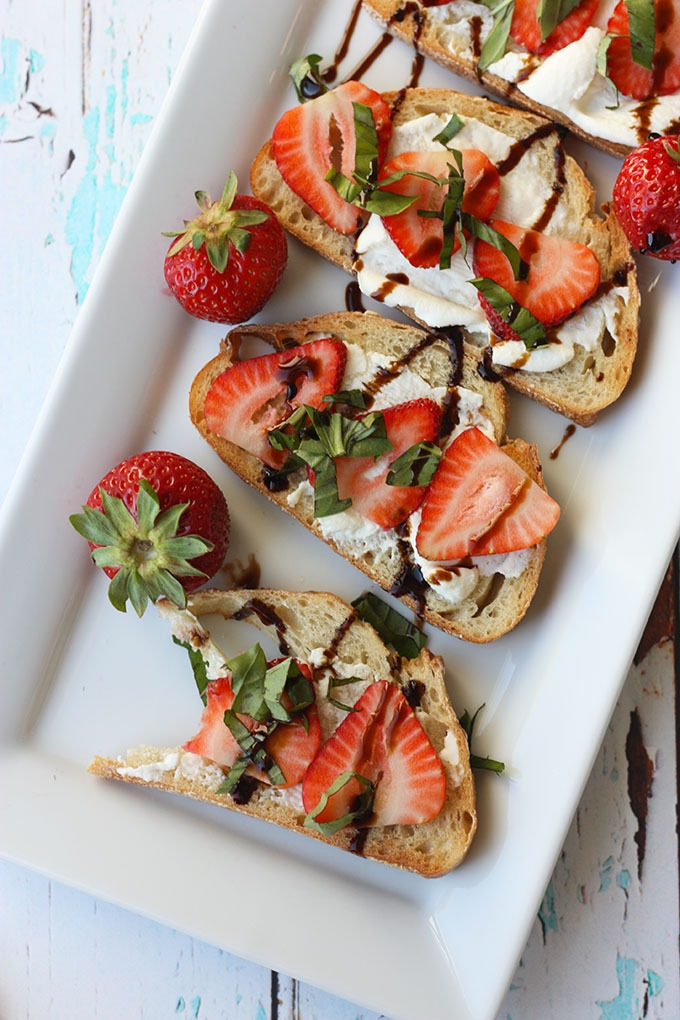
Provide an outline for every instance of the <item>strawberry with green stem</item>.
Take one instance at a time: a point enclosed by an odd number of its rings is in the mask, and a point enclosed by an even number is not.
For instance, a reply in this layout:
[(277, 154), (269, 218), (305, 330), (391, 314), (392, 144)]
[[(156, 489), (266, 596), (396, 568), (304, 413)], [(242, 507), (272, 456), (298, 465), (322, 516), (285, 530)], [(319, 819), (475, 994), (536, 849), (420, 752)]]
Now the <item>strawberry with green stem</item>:
[(125, 612), (128, 599), (139, 616), (144, 613), (148, 600), (155, 601), (163, 595), (182, 608), (186, 605), (186, 595), (214, 576), (224, 561), (229, 542), (230, 522), (226, 500), (221, 490), (204, 470), (188, 459), (172, 452), (150, 451), (126, 459), (109, 471), (91, 492), (81, 514), (74, 514), (69, 519), (76, 531), (88, 541), (94, 563), (102, 568), (110, 579), (109, 598), (115, 608)]
[(206, 320), (224, 323), (240, 323), (254, 316), (271, 297), (281, 278), (287, 261), (287, 244), (284, 231), (271, 209), (258, 199), (237, 193), (237, 177), (232, 171), (220, 199), (214, 203), (207, 192), (199, 191), (195, 195), (201, 213), (192, 220), (186, 221), (183, 230), (165, 234), (175, 239), (169, 247), (164, 264), (165, 278), (174, 296), (191, 315)]

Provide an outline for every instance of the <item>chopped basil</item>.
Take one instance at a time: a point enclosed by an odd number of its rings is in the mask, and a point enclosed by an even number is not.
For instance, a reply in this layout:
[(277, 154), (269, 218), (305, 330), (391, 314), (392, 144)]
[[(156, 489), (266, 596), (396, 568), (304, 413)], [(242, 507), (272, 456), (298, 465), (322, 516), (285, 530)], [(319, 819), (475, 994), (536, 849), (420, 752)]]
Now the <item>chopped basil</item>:
[(383, 640), (394, 647), (399, 655), (409, 659), (416, 658), (427, 642), (425, 634), (417, 627), (372, 592), (368, 591), (352, 602), (359, 618), (370, 624)]
[(656, 27), (655, 9), (653, 0), (625, 0), (629, 21), (630, 40), (632, 59), (639, 65), (651, 71), (653, 63)]
[(445, 147), (451, 139), (464, 127), (464, 122), (460, 116), (454, 113), (447, 124), (440, 133), (434, 136), (433, 140), (439, 142)]
[(353, 406), (362, 409), (366, 409), (366, 401), (365, 394), (359, 389), (351, 389), (353, 390), (341, 391), (331, 394), (325, 395), (323, 399), (323, 403), (342, 404), (349, 406)]
[(429, 485), (433, 478), (441, 457), (441, 449), (435, 444), (428, 441), (421, 441), (408, 449), (392, 462), (386, 480), (388, 485), (406, 487)]
[(544, 325), (526, 308), (516, 302), (509, 292), (494, 281), (484, 278), (477, 278), (470, 281), (485, 298), (523, 342), (529, 351), (547, 345), (546, 332)]
[(505, 768), (505, 763), (488, 757), (482, 757), (472, 753), (472, 740), (475, 723), (480, 712), (484, 706), (483, 703), (475, 712), (472, 717), (466, 709), (459, 718), (459, 721), (466, 734), (470, 753), (470, 763), (472, 768), (489, 770), (499, 774), (503, 772)]
[(502, 252), (510, 262), (514, 278), (518, 280), (528, 273), (528, 264), (522, 259), (519, 251), (504, 235), (487, 224), (470, 214), (463, 213), (461, 218), (463, 227), (473, 236), (490, 244)]
[(599, 41), (596, 56), (596, 71), (611, 85), (615, 92), (616, 100), (614, 105), (606, 107), (608, 109), (616, 109), (620, 106), (619, 92), (617, 87), (609, 77), (608, 72), (608, 51), (611, 43), (617, 36), (611, 33), (605, 33)]
[[(375, 787), (371, 781), (357, 773), (350, 771), (343, 771), (321, 796), (319, 802), (313, 810), (307, 814), (303, 822), (304, 826), (328, 836), (353, 823), (366, 819), (371, 814), (374, 797)], [(359, 781), (366, 789), (354, 800), (355, 807), (345, 815), (331, 821), (319, 823), (315, 820), (325, 809), (331, 797), (349, 783), (353, 778)]]
[(538, 0), (536, 12), (537, 18), (541, 31), (541, 37), (544, 41), (557, 26), (561, 22), (581, 3), (581, 0)]
[(322, 58), (316, 54), (311, 54), (294, 62), (290, 67), (289, 74), (295, 87), (299, 102), (306, 102), (328, 91), (319, 71), (319, 67)]
[(493, 26), (482, 48), (478, 63), (478, 70), (483, 71), (487, 70), (489, 66), (502, 58), (506, 51), (515, 5), (514, 0), (482, 0), (490, 10), (493, 17)]
[[(343, 687), (350, 684), (363, 682), (361, 677), (332, 677), (329, 679), (328, 688), (329, 691), (337, 687)], [(326, 699), (337, 708), (347, 712), (353, 712), (357, 710), (354, 706), (347, 705), (334, 698), (329, 692)]]
[(199, 649), (194, 648), (190, 643), (179, 640), (177, 637), (173, 636), (174, 643), (186, 649), (188, 653), (190, 663), (198, 691), (204, 704), (206, 703), (206, 691), (209, 681), (206, 663)]

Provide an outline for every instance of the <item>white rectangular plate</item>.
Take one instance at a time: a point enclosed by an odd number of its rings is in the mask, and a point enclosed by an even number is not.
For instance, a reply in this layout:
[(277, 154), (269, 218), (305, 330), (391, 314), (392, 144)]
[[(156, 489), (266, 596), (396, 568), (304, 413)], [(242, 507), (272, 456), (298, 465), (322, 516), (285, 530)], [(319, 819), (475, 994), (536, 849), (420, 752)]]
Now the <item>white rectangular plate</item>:
[[(201, 463), (226, 490), (233, 517), (232, 561), (258, 557), (264, 587), (331, 589), (350, 599), (366, 587), (362, 576), (230, 474), (198, 437), (187, 418), (187, 395), (193, 374), (216, 352), (222, 329), (190, 320), (164, 290), (162, 232), (189, 215), (196, 187), (218, 194), (231, 167), (245, 186), (251, 160), (281, 111), (295, 100), (286, 75), (291, 60), (313, 51), (331, 61), (351, 6), (338, 0), (236, 4), (208, 1), (118, 220), (0, 523), (0, 570), (6, 597), (0, 624), (0, 852), (10, 858), (401, 1020), (487, 1020), (494, 1016), (516, 965), (673, 546), (680, 508), (676, 450), (680, 413), (674, 370), (680, 303), (677, 267), (649, 262), (641, 267), (643, 302), (641, 345), (634, 378), (623, 398), (590, 430), (578, 430), (554, 460), (548, 456), (564, 435), (565, 421), (525, 401), (513, 400), (510, 433), (538, 442), (549, 488), (564, 507), (535, 603), (518, 630), (489, 647), (473, 647), (433, 633), (430, 646), (446, 658), (452, 698), (459, 711), (485, 704), (476, 749), (507, 761), (507, 775), (479, 777), (479, 833), (467, 862), (448, 877), (430, 882), (344, 854), (269, 825), (169, 796), (99, 781), (85, 771), (94, 753), (115, 754), (139, 743), (174, 744), (188, 738), (197, 720), (195, 697), (186, 662), (151, 611), (141, 621), (109, 607), (103, 574), (92, 569), (83, 544), (67, 523), (98, 478), (119, 459), (145, 448), (172, 448)], [(344, 307), (346, 277), (293, 242), (284, 283), (261, 317), (280, 321)], [(395, 41), (365, 76), (378, 89), (399, 88), (409, 80), (412, 53)], [(618, 163), (576, 146), (603, 198), (609, 198)], [(366, 52), (380, 31), (362, 14), (342, 73)], [(471, 88), (428, 64), (420, 83)], [(230, 652), (243, 646), (239, 630)]]

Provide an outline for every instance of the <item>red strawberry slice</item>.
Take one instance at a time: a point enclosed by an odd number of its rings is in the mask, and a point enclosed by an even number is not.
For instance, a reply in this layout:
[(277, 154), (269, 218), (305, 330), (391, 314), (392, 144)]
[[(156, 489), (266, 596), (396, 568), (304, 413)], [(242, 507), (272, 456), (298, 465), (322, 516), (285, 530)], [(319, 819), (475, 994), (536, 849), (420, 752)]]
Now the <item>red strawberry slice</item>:
[(677, 3), (669, 3), (659, 0), (654, 3), (656, 22), (654, 53), (651, 71), (635, 62), (632, 56), (628, 12), (625, 0), (620, 0), (608, 23), (607, 31), (622, 38), (612, 39), (607, 52), (607, 73), (616, 86), (624, 95), (640, 100), (676, 92), (680, 87), (680, 8)]
[[(437, 754), (400, 689), (389, 681), (379, 680), (370, 685), (335, 732), (323, 746), (304, 777), (302, 790), (305, 812), (314, 812), (323, 795), (344, 772), (357, 773), (374, 784), (375, 792), (370, 817), (354, 819), (353, 825), (419, 824), (436, 817), (443, 805), (446, 793), (445, 773)], [(367, 789), (359, 780), (352, 778), (328, 799), (328, 804), (314, 818), (319, 823), (332, 822), (352, 812), (357, 799)]]
[(293, 409), (303, 404), (320, 407), (323, 397), (338, 390), (345, 369), (347, 353), (342, 341), (327, 338), (313, 341), (295, 348), (237, 362), (218, 376), (207, 393), (204, 408), (207, 428), (251, 453), (269, 466), (280, 467), (287, 455), (274, 450), (268, 440), (268, 433), (289, 415)]
[(382, 164), (391, 132), (390, 108), (378, 93), (357, 81), (349, 81), (318, 97), (287, 111), (275, 126), (272, 137), (272, 151), (279, 171), (289, 187), (334, 229), (343, 234), (350, 234), (356, 229), (360, 214), (358, 207), (346, 202), (325, 178), (327, 171), (333, 167), (352, 180), (355, 167), (356, 139), (353, 102), (371, 107), (378, 136), (378, 158)]
[(371, 457), (360, 458), (350, 457), (337, 458), (335, 462), (339, 499), (351, 498), (352, 508), (384, 529), (392, 528), (403, 522), (421, 503), (426, 491), (426, 486), (393, 486), (387, 484), (386, 478), (392, 462), (409, 448), (422, 441), (434, 441), (437, 437), (441, 421), (441, 412), (437, 404), (428, 399), (422, 398), (382, 410), (385, 423), (387, 437), (394, 447), (376, 460)]
[[(600, 279), (600, 265), (594, 253), (586, 246), (566, 239), (492, 219), (493, 228), (510, 240), (529, 267), (528, 274), (522, 280), (515, 280), (510, 263), (503, 253), (488, 242), (477, 240), (474, 247), (473, 266), (477, 275), (494, 281), (507, 290), (515, 301), (532, 312), (535, 317), (547, 327), (558, 324), (572, 314), (596, 292)], [(518, 339), (517, 335), (491, 307), (488, 301), (480, 294), (479, 300), (496, 334), (504, 339)]]
[(515, 0), (514, 11), (510, 31), (511, 37), (517, 42), (525, 46), (530, 52), (547, 56), (578, 40), (585, 32), (592, 21), (600, 0), (582, 0), (553, 30), (544, 40), (541, 36), (541, 29), (537, 15), (539, 0)]
[(427, 493), (416, 538), (416, 547), (421, 555), (431, 561), (453, 561), (471, 555), (476, 543), (486, 534), (515, 501), (529, 479), (525, 472), (477, 427), (463, 431), (446, 450)]
[[(321, 732), (316, 705), (312, 704), (304, 713), (294, 717), (290, 723), (280, 723), (264, 742), (264, 748), (282, 771), (286, 781), (280, 786), (291, 786), (300, 782), (310, 763), (316, 755), (321, 742)], [(225, 677), (210, 682), (206, 689), (206, 703), (198, 733), (183, 746), (185, 750), (201, 755), (220, 765), (231, 767), (241, 755), (241, 749), (224, 721), (224, 712), (233, 705), (234, 697), (229, 677)], [(261, 770), (254, 766), (250, 766), (247, 773), (265, 783), (270, 783), (269, 777)], [(238, 715), (252, 733), (260, 725), (248, 716)], [(300, 669), (309, 677), (307, 664), (297, 662)], [(290, 709), (290, 704), (284, 696), (282, 703)]]
[(534, 546), (552, 531), (561, 515), (559, 505), (533, 479), (527, 479), (527, 483), (521, 490), (517, 498), (482, 538), (473, 545), (472, 552), (473, 556), (502, 554)]
[[(414, 203), (401, 213), (384, 217), (383, 222), (386, 230), (403, 255), (414, 265), (424, 267), (438, 266), (443, 240), (443, 224), (441, 219), (422, 216), (420, 211), (438, 211), (442, 208), (448, 189), (446, 185), (440, 186), (409, 173), (398, 181), (385, 185), (384, 189), (398, 194), (418, 197)], [(482, 220), (488, 220), (494, 211), (499, 196), (500, 178), (497, 170), (483, 152), (473, 149), (461, 150), (465, 187), (462, 209)], [(455, 166), (452, 154), (444, 151), (404, 152), (385, 164), (380, 176), (385, 178), (398, 171), (404, 170), (425, 172), (439, 179), (448, 179), (450, 163)], [(460, 249), (460, 242), (457, 235), (453, 251)]]

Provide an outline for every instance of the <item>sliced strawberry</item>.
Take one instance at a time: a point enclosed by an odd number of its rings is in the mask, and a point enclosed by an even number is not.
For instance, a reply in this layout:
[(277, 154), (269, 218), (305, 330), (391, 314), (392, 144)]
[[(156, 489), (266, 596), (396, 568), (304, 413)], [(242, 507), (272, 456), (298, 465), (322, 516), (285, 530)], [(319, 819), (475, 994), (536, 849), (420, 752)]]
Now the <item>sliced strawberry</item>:
[(360, 214), (358, 207), (346, 202), (325, 178), (329, 169), (335, 168), (351, 179), (355, 168), (356, 139), (353, 102), (371, 107), (378, 136), (378, 155), (380, 164), (384, 158), (391, 131), (390, 108), (378, 93), (357, 81), (349, 81), (314, 99), (288, 110), (275, 126), (272, 137), (272, 151), (279, 171), (289, 187), (334, 229), (343, 234), (350, 234), (356, 229)]
[(289, 416), (293, 409), (303, 404), (319, 407), (324, 397), (338, 390), (345, 369), (347, 353), (342, 341), (327, 338), (313, 341), (295, 348), (236, 362), (215, 379), (206, 396), (204, 409), (206, 424), (211, 431), (253, 454), (270, 467), (280, 467), (286, 455), (273, 449), (268, 440), (268, 432)]
[[(409, 173), (398, 181), (385, 185), (384, 189), (401, 195), (418, 196), (417, 200), (403, 212), (383, 218), (385, 229), (401, 252), (413, 265), (424, 267), (438, 266), (443, 240), (443, 219), (420, 215), (424, 211), (438, 211), (442, 208), (448, 189), (447, 185), (441, 186)], [(461, 150), (465, 186), (462, 209), (482, 220), (488, 220), (494, 211), (499, 196), (500, 178), (497, 170), (483, 152), (473, 149)], [(400, 170), (425, 172), (439, 179), (447, 180), (453, 155), (443, 150), (420, 152), (404, 152), (386, 163), (381, 173), (383, 179)], [(454, 252), (460, 247), (460, 240), (456, 237)]]
[(423, 506), (421, 519), (416, 538), (416, 546), (421, 555), (430, 561), (449, 561), (461, 559), (471, 554), (479, 541), (512, 505), (529, 479), (525, 472), (477, 427), (463, 431), (446, 450), (433, 479)]
[[(545, 234), (497, 220), (491, 220), (492, 227), (511, 241), (530, 268), (521, 280), (515, 280), (511, 266), (505, 254), (488, 242), (477, 240), (474, 247), (473, 266), (477, 275), (494, 281), (508, 291), (516, 302), (529, 310), (546, 327), (555, 325), (572, 314), (595, 293), (600, 281), (600, 265), (594, 253), (585, 245), (575, 243), (564, 238)], [(479, 299), (495, 332), (504, 339), (517, 339), (517, 335), (491, 307), (488, 301), (480, 294)]]
[(437, 437), (441, 421), (441, 412), (437, 404), (428, 399), (422, 398), (382, 410), (387, 437), (394, 447), (376, 460), (371, 457), (345, 457), (335, 459), (339, 499), (351, 498), (354, 510), (386, 529), (395, 527), (404, 521), (421, 503), (426, 491), (426, 486), (395, 486), (387, 484), (386, 479), (392, 462), (409, 448), (423, 441), (434, 441)]
[[(321, 742), (321, 732), (316, 705), (312, 704), (305, 712), (293, 717), (290, 723), (280, 723), (264, 742), (264, 748), (282, 771), (286, 781), (280, 786), (291, 786), (300, 782), (310, 763), (316, 755)], [(203, 712), (198, 733), (183, 746), (185, 750), (202, 755), (220, 765), (231, 767), (241, 755), (241, 749), (224, 720), (224, 712), (233, 705), (234, 697), (229, 677), (225, 677), (210, 682), (206, 689), (206, 705)], [(270, 783), (269, 777), (257, 767), (249, 766), (248, 774), (265, 783)], [(239, 715), (239, 719), (254, 733), (260, 725), (248, 716)], [(309, 676), (309, 671), (305, 664), (298, 663), (302, 671)], [(291, 704), (284, 697), (281, 702), (289, 709)]]
[(539, 0), (515, 0), (510, 35), (517, 42), (525, 46), (530, 52), (547, 56), (578, 40), (585, 32), (591, 23), (600, 0), (582, 0), (553, 30), (544, 40), (541, 36), (541, 29), (537, 15)]
[(680, 87), (680, 9), (677, 3), (655, 2), (656, 29), (654, 51), (651, 71), (634, 61), (632, 56), (628, 12), (625, 0), (620, 0), (608, 23), (607, 32), (621, 37), (612, 39), (607, 52), (607, 73), (616, 86), (624, 95), (640, 100), (676, 92)]
[[(389, 681), (379, 680), (370, 685), (335, 732), (323, 746), (304, 777), (302, 788), (303, 804), (307, 813), (313, 812), (334, 782), (345, 772), (358, 774), (374, 785), (375, 790), (371, 814), (367, 817), (353, 819), (353, 825), (419, 824), (436, 817), (443, 805), (446, 793), (446, 781), (441, 761), (400, 689)], [(314, 817), (317, 823), (327, 823), (340, 819), (354, 811), (357, 798), (366, 791), (365, 785), (353, 777), (328, 799), (328, 804)]]
[(561, 515), (559, 505), (536, 483), (527, 477), (527, 482), (520, 492), (517, 498), (482, 538), (474, 544), (471, 554), (475, 556), (507, 553), (534, 546), (552, 531)]

